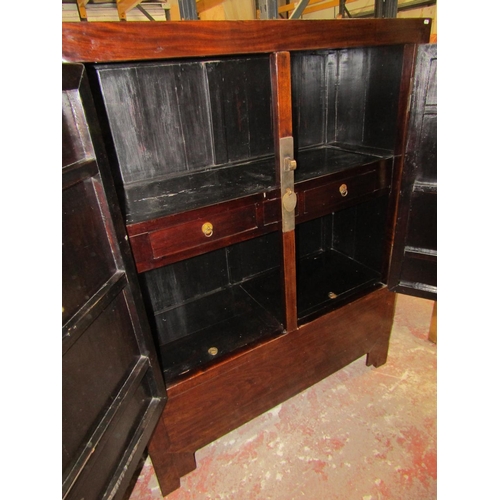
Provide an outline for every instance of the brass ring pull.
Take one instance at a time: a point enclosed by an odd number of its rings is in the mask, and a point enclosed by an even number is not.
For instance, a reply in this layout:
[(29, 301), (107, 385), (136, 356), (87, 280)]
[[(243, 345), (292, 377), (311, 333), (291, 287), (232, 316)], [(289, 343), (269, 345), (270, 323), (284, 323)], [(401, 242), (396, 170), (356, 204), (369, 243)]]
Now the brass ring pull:
[(347, 196), (348, 192), (347, 186), (346, 184), (342, 184), (339, 188), (340, 195), (344, 197)]
[(211, 237), (213, 234), (213, 225), (209, 222), (207, 222), (203, 224), (201, 229), (202, 229), (203, 234), (207, 237)]

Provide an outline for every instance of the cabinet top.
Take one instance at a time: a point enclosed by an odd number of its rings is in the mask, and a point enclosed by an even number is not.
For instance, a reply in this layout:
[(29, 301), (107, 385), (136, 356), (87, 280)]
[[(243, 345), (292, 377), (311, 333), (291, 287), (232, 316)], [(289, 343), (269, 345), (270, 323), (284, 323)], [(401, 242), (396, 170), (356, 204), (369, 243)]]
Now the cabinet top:
[(261, 20), (239, 21), (170, 21), (148, 22), (94, 22), (62, 23), (62, 62), (103, 62), (148, 60), (238, 54), (267, 53), (281, 51), (316, 50), (372, 45), (386, 45), (410, 43), (429, 43), (431, 20), (426, 18), (409, 19), (352, 19), (330, 20)]

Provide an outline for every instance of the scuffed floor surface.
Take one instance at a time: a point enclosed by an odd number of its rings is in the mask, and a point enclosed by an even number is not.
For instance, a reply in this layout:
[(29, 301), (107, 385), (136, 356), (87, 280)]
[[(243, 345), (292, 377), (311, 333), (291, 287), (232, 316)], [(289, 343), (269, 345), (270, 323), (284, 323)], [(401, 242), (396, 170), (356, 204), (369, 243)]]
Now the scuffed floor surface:
[[(395, 318), (387, 364), (379, 368), (366, 367), (364, 357), (305, 391), (207, 446), (196, 453), (198, 468), (183, 478), (179, 489), (164, 498), (170, 500), (236, 499), (241, 500), (292, 500), (296, 499), (333, 500), (431, 500), (437, 497), (436, 429), (436, 345), (427, 340), (433, 305), (431, 301), (398, 295)], [(153, 468), (148, 457), (129, 500), (157, 500), (162, 498)]]

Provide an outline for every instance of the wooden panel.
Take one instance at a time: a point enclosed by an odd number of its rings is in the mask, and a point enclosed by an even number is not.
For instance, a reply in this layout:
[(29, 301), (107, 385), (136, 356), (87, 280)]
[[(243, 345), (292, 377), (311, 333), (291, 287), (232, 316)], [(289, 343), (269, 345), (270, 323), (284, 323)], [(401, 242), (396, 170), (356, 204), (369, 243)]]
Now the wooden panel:
[[(409, 43), (426, 43), (429, 39), (431, 23), (428, 19), (348, 19), (331, 21), (315, 20), (293, 20), (284, 22), (280, 20), (252, 21), (185, 21), (181, 23), (166, 22), (104, 23), (63, 23), (63, 60), (75, 62), (96, 62), (163, 59), (167, 58), (233, 54), (263, 53), (298, 50)], [(120, 43), (115, 42), (119, 37)]]
[(328, 94), (325, 79), (325, 55), (297, 55), (292, 58), (292, 87), (294, 136), (298, 139), (296, 146), (303, 147), (325, 143), (325, 113)]
[(106, 159), (87, 78), (82, 65), (63, 65), (63, 112), (69, 101), (76, 127), (64, 136), (62, 198), (63, 281), (62, 418), (63, 425), (62, 456), (63, 473), (62, 478), (63, 497), (68, 499), (122, 497), (165, 403), (164, 386), (140, 295), (123, 224)]
[[(331, 100), (335, 103), (335, 120), (333, 140), (340, 143), (357, 144), (362, 145), (364, 136), (365, 110), (367, 96), (369, 61), (369, 51), (365, 48), (347, 49), (339, 51), (338, 58), (338, 72), (335, 99)], [(330, 134), (332, 126), (328, 127)]]
[[(280, 139), (292, 136), (292, 108), (291, 85), (291, 68), (290, 53), (279, 52), (271, 55), (271, 72), (273, 103), (273, 116), (275, 151), (280, 151)], [(295, 239), (294, 230), (282, 232), (281, 246), (282, 252), (282, 279), (283, 301), (285, 305), (285, 329), (289, 332), (296, 330), (297, 326), (297, 311), (295, 253)], [(276, 178), (281, 179), (281, 167), (279, 155), (276, 155)], [(285, 193), (281, 186), (281, 197)], [(283, 214), (283, 208), (280, 202), (281, 212)]]
[(436, 300), (437, 296), (437, 123), (436, 88), (437, 45), (424, 45), (418, 48), (407, 140), (403, 171), (401, 178), (400, 197), (393, 252), (389, 277), (389, 287), (394, 290)]
[(150, 180), (170, 174), (213, 165), (209, 115), (205, 73), (203, 65), (199, 63), (185, 63), (181, 64), (147, 64), (139, 66), (96, 67), (122, 177), (124, 184), (144, 180)]
[[(366, 353), (371, 353), (367, 362), (376, 366), (385, 362), (394, 308), (395, 295), (384, 289), (377, 291), (302, 327), (296, 332), (280, 336), (255, 348), (239, 354), (192, 377), (178, 382), (168, 389), (169, 402), (163, 414), (161, 424), (168, 433), (168, 440), (162, 435), (155, 435), (150, 446), (154, 452), (155, 470), (159, 478), (163, 495), (167, 494), (178, 486), (179, 476), (191, 470), (195, 464), (192, 458), (196, 450), (305, 389)], [(188, 467), (184, 467), (186, 454), (192, 456)]]
[[(166, 229), (150, 233), (150, 238), (153, 255), (155, 259), (198, 246), (224, 238), (253, 229), (257, 228), (256, 215), (256, 207), (253, 205), (214, 215), (208, 218), (198, 219)], [(202, 232), (202, 225), (209, 222), (213, 227), (213, 232), (209, 237)]]
[(269, 62), (267, 58), (237, 59), (211, 63), (207, 67), (207, 71), (211, 98), (212, 114), (214, 125), (214, 139), (216, 159), (216, 164), (239, 161), (273, 153), (273, 140), (271, 114), (271, 95)]
[(99, 317), (65, 355), (62, 362), (62, 393), (64, 408), (62, 424), (63, 454), (63, 471), (65, 470), (73, 456), (78, 452), (81, 445), (98, 423), (101, 412), (111, 404), (126, 376), (140, 355), (125, 301), (123, 296), (119, 296)]
[(115, 272), (116, 266), (107, 239), (106, 231), (92, 182), (90, 179), (63, 190), (62, 197), (63, 206), (62, 235), (63, 244), (62, 251), (62, 270), (63, 278), (62, 283), (63, 305), (62, 322), (66, 323), (107, 280), (109, 276)]
[(215, 251), (155, 269), (142, 275), (141, 279), (144, 284), (143, 290), (152, 311), (157, 312), (168, 309), (197, 297), (228, 285), (229, 281), (225, 250), (220, 249)]
[[(276, 198), (276, 192), (271, 192), (270, 199), (264, 194), (250, 196), (196, 210), (171, 215), (133, 224), (127, 227), (137, 269), (140, 273), (211, 251), (276, 230), (280, 221), (279, 202)], [(213, 235), (209, 238), (202, 233), (202, 225), (209, 221), (214, 227)]]
[(369, 51), (369, 75), (364, 122), (364, 128), (363, 145), (394, 151), (396, 146), (398, 109), (398, 98), (400, 91), (403, 62), (404, 46), (396, 46), (378, 47)]
[[(314, 214), (320, 215), (340, 208), (345, 202), (373, 192), (384, 187), (379, 185), (379, 176), (377, 170), (372, 171), (355, 177), (349, 177), (311, 189), (303, 191), (304, 203), (304, 213), (309, 215)], [(340, 186), (345, 186), (347, 194), (343, 196), (340, 191)]]

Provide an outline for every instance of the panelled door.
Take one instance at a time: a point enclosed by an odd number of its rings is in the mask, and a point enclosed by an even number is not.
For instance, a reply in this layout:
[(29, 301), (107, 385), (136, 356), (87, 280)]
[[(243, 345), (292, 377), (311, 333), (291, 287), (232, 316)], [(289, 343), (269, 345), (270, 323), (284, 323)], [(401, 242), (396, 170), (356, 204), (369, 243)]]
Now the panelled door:
[(388, 285), (392, 291), (413, 295), (437, 301), (437, 44), (426, 44), (418, 47), (408, 133), (402, 178), (394, 247)]
[(123, 496), (165, 404), (166, 394), (134, 269), (131, 255), (99, 133), (91, 96), (83, 65), (63, 64), (62, 107), (62, 300), (62, 497), (69, 499), (117, 499)]

